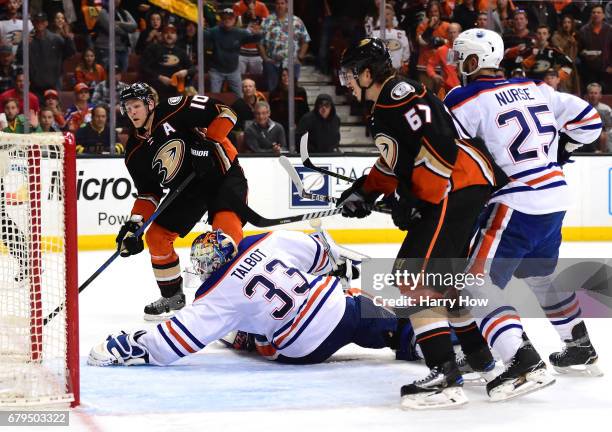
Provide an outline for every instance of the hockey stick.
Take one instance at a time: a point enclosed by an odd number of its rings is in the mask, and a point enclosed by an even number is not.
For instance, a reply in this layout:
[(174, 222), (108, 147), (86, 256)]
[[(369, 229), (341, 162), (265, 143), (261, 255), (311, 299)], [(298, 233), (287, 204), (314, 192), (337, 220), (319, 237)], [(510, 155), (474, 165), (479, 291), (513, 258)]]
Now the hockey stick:
[[(191, 182), (196, 176), (195, 172), (192, 172), (188, 177), (184, 179), (180, 185), (165, 199), (162, 202), (151, 216), (133, 235), (137, 237), (143, 234), (146, 229), (180, 194)], [(118, 249), (79, 287), (79, 294), (94, 280), (120, 255), (120, 250)], [(43, 325), (45, 325), (63, 310), (65, 306), (65, 303), (63, 303), (58, 307), (43, 320)]]
[[(317, 194), (306, 191), (303, 183), (299, 175), (287, 157), (283, 156), (280, 156), (279, 161), (281, 165), (285, 170), (289, 176), (296, 188), (300, 197), (316, 201), (335, 203), (338, 203), (338, 198), (326, 195)], [(373, 209), (374, 211), (388, 214), (392, 213), (390, 209), (381, 206)]]
[(353, 183), (355, 179), (343, 175), (314, 165), (310, 159), (308, 152), (308, 137), (309, 133), (307, 132), (301, 137), (300, 142), (300, 154), (302, 162), (304, 166), (318, 172), (343, 180)]

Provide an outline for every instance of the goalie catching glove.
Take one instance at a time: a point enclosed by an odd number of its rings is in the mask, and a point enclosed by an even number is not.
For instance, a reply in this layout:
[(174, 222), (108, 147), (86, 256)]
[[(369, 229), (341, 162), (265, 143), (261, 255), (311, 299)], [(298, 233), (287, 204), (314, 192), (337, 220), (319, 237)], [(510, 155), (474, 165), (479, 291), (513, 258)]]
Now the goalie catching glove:
[(363, 218), (371, 214), (374, 205), (379, 193), (368, 193), (364, 191), (363, 187), (367, 177), (364, 175), (353, 182), (351, 186), (342, 193), (337, 203), (337, 207), (342, 207), (342, 215), (346, 217), (355, 218)]
[(126, 257), (140, 253), (144, 250), (144, 243), (142, 237), (142, 233), (137, 236), (134, 234), (143, 226), (143, 217), (140, 215), (132, 215), (130, 219), (122, 226), (116, 238), (117, 249), (122, 257)]
[(123, 365), (127, 366), (149, 364), (149, 353), (146, 347), (137, 341), (147, 332), (143, 330), (139, 330), (133, 334), (129, 334), (123, 331), (118, 335), (109, 335), (105, 341), (93, 347), (90, 352), (87, 363), (93, 366), (100, 366)]

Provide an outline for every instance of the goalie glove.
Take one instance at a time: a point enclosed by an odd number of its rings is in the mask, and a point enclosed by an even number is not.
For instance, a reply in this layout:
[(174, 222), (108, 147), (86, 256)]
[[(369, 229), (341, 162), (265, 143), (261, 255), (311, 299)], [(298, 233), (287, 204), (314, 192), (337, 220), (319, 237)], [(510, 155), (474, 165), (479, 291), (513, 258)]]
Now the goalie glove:
[(122, 257), (126, 257), (140, 253), (144, 250), (144, 243), (142, 239), (142, 233), (136, 237), (135, 233), (143, 226), (143, 216), (135, 214), (122, 226), (116, 238), (117, 249)]
[(106, 340), (102, 343), (93, 347), (90, 352), (87, 362), (89, 365), (96, 366), (125, 365), (125, 366), (149, 364), (149, 353), (146, 347), (137, 341), (147, 332), (141, 329), (133, 334), (129, 334), (123, 331), (118, 335), (109, 335)]

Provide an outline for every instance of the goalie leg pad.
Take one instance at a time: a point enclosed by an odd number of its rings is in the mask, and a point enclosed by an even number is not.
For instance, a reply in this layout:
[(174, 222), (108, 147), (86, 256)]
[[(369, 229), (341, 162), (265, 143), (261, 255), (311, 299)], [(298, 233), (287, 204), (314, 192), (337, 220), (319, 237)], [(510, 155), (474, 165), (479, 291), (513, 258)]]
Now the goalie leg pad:
[(100, 366), (123, 365), (127, 366), (134, 365), (149, 364), (149, 353), (146, 347), (138, 342), (138, 339), (146, 333), (143, 329), (132, 334), (129, 334), (122, 331), (120, 335), (109, 335), (104, 342), (93, 347), (90, 352), (87, 363), (93, 366)]

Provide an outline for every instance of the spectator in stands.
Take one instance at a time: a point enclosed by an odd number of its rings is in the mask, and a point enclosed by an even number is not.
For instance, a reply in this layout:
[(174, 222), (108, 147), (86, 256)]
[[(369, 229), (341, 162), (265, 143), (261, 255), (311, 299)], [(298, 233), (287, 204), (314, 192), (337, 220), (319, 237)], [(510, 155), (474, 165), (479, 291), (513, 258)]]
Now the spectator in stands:
[[(11, 98), (6, 100), (4, 106), (4, 111), (6, 118), (7, 126), (3, 130), (4, 132), (21, 134), (24, 133), (26, 119), (24, 115), (19, 113), (18, 100)], [(35, 115), (31, 115), (31, 124), (30, 131), (38, 131), (37, 119)], [(34, 113), (31, 109), (31, 114)]]
[[(22, 0), (9, 0), (6, 5), (6, 19), (0, 22), (0, 44), (11, 46), (14, 54), (17, 52), (17, 48), (21, 44), (22, 38), (23, 22), (21, 18), (21, 12)], [(31, 22), (28, 22), (28, 28), (33, 29)]]
[(451, 23), (448, 28), (448, 40), (446, 44), (436, 49), (434, 53), (430, 58), (428, 62), (427, 73), (434, 83), (433, 89), (441, 98), (454, 87), (460, 85), (459, 77), (457, 72), (456, 63), (448, 61), (448, 53), (452, 46), (454, 41), (461, 32), (461, 26), (457, 23)]
[(557, 28), (557, 13), (554, 7), (550, 1), (539, 0), (535, 0), (528, 3), (526, 8), (530, 25), (530, 30), (534, 31), (541, 26), (548, 26), (548, 28), (553, 29)]
[(552, 44), (561, 50), (563, 53), (574, 61), (576, 60), (578, 53), (578, 41), (575, 29), (575, 23), (574, 18), (568, 15), (564, 15), (561, 20), (561, 26), (553, 35), (551, 39)]
[(108, 117), (106, 107), (102, 105), (97, 105), (92, 110), (91, 120), (82, 127), (77, 130), (75, 136), (78, 153), (97, 154), (106, 154), (110, 153), (111, 144), (115, 145), (115, 152), (121, 154), (124, 152), (123, 145), (119, 143), (116, 133), (113, 133), (113, 138), (111, 143), (111, 132), (107, 120)]
[(185, 51), (176, 46), (177, 38), (177, 30), (175, 24), (167, 24), (163, 30), (163, 44), (153, 44), (147, 48), (141, 58), (141, 68), (145, 81), (152, 85), (156, 89), (159, 94), (160, 98), (167, 98), (183, 92), (186, 84), (195, 71)]
[[(261, 30), (260, 26), (263, 20), (269, 16), (269, 11), (267, 7), (264, 3), (257, 0), (241, 0), (234, 3), (233, 8), (234, 13), (239, 19), (241, 27), (249, 29), (254, 33), (259, 33)], [(240, 65), (240, 71), (243, 75), (246, 73), (258, 75), (263, 73), (263, 62), (256, 43), (248, 43), (241, 46), (239, 59)]]
[[(263, 20), (261, 28), (263, 37), (262, 42), (259, 46), (260, 53), (263, 60), (264, 73), (266, 77), (269, 90), (275, 89), (278, 85), (282, 69), (287, 67), (288, 61), (288, 40), (287, 36), (288, 16), (287, 0), (275, 0), (275, 12)], [(300, 68), (300, 64), (304, 59), (308, 49), (310, 37), (304, 24), (299, 17), (293, 16), (294, 36), (294, 59), (295, 63), (294, 70), (296, 80), (299, 79)]]
[[(97, 84), (94, 89), (91, 100), (92, 104), (96, 106), (102, 104), (107, 106), (110, 105), (110, 95), (109, 86), (110, 76), (107, 76), (105, 80)], [(115, 82), (116, 102), (119, 103), (119, 94), (121, 90), (130, 85), (122, 81), (122, 75), (120, 71), (118, 66), (115, 66)]]
[(65, 127), (67, 131), (74, 133), (87, 122), (91, 121), (91, 112), (93, 105), (89, 102), (90, 96), (89, 87), (83, 83), (79, 83), (74, 86), (75, 101), (74, 105), (68, 108), (65, 115), (65, 119), (66, 123)]
[(184, 50), (188, 57), (190, 61), (194, 65), (198, 63), (198, 45), (197, 28), (197, 24), (191, 21), (186, 21), (184, 24), (184, 28), (182, 34), (179, 38), (177, 42), (177, 46)]
[(266, 101), (261, 101), (256, 103), (254, 115), (255, 120), (246, 128), (244, 142), (249, 151), (256, 153), (267, 152), (271, 152), (278, 157), (282, 150), (287, 150), (287, 147), (284, 128), (278, 123), (270, 119), (270, 106)]
[(14, 62), (15, 58), (11, 47), (7, 45), (0, 45), (0, 94), (8, 90), (13, 87), (15, 83), (15, 79), (18, 69)]
[[(114, 0), (115, 4), (115, 50), (116, 62), (119, 66), (122, 72), (126, 72), (128, 65), (128, 53), (130, 45), (129, 35), (137, 30), (137, 24), (131, 14), (121, 7), (122, 0)], [(108, 11), (108, 5), (101, 10), (94, 28), (97, 36), (94, 45), (96, 57), (106, 70), (110, 70), (108, 65), (109, 53), (108, 49), (109, 41), (109, 25), (110, 21)]]
[(579, 32), (579, 45), (581, 48), (579, 55), (582, 61), (581, 66), (581, 77), (584, 82), (597, 82), (602, 85), (604, 92), (612, 92), (612, 26), (604, 22), (604, 9), (602, 5), (594, 5), (591, 9), (591, 19), (589, 23), (581, 28)]
[(512, 31), (512, 18), (513, 12), (515, 8), (511, 0), (497, 0), (497, 5), (492, 11), (491, 15), (492, 19), (492, 30), (493, 30), (502, 35), (506, 35)]
[(608, 1), (605, 8), (605, 20), (608, 24), (612, 25), (612, 2), (610, 2)]
[(146, 28), (140, 33), (135, 48), (135, 52), (140, 55), (142, 55), (147, 47), (153, 44), (162, 43), (162, 18), (161, 13), (157, 11), (152, 11), (148, 16)]
[[(29, 47), (30, 71), (30, 90), (41, 98), (45, 90), (52, 88), (57, 89), (61, 88), (61, 81), (63, 61), (76, 52), (72, 33), (65, 40), (63, 37), (48, 31), (48, 20), (46, 14), (42, 12), (34, 15), (33, 20), (35, 31), (34, 35)], [(22, 45), (18, 50), (18, 62), (22, 63)]]
[(63, 12), (59, 11), (53, 15), (53, 19), (49, 25), (49, 31), (58, 35), (65, 39), (71, 39), (75, 37), (71, 29), (70, 25), (67, 21)]
[(479, 12), (481, 13), (478, 13), (475, 25), (476, 28), (488, 29), (489, 27), (489, 17), (488, 13), (484, 12)]
[(591, 14), (591, 10), (586, 1), (578, 0), (572, 0), (560, 13), (565, 14), (572, 16), (576, 22), (576, 27), (579, 28), (587, 24), (590, 18)]
[(441, 20), (441, 13), (439, 1), (433, 0), (427, 4), (426, 15), (426, 19), (417, 27), (416, 34), (416, 39), (420, 48), (417, 64), (417, 68), (419, 80), (427, 87), (431, 88), (433, 83), (428, 76), (426, 70), (429, 59), (433, 54), (435, 49), (447, 43), (448, 27), (449, 23)]
[(555, 69), (551, 68), (546, 71), (543, 78), (543, 81), (557, 91), (559, 86), (560, 80), (558, 71)]
[(514, 15), (513, 22), (513, 32), (503, 37), (505, 52), (504, 58), (502, 65), (509, 71), (513, 70), (521, 63), (523, 59), (530, 54), (535, 42), (535, 35), (530, 32), (528, 28), (528, 21), (526, 12), (522, 10), (517, 10)]
[(475, 27), (478, 16), (478, 11), (475, 5), (475, 0), (464, 0), (462, 3), (455, 7), (453, 17), (453, 21), (458, 23), (464, 31)]
[[(405, 31), (394, 27), (394, 23), (396, 22), (394, 8), (389, 4), (385, 4), (385, 21), (386, 25), (385, 30), (385, 42), (392, 60), (392, 64), (394, 68), (404, 74), (408, 74), (408, 69), (410, 57), (410, 45)], [(372, 37), (379, 38), (381, 37), (381, 31), (377, 29), (372, 32)]]
[[(370, 3), (368, 12), (364, 20), (364, 29), (366, 37), (372, 37), (374, 30), (379, 29), (380, 27), (380, 21), (379, 17), (380, 7), (381, 0), (375, 0)], [(394, 13), (393, 23), (392, 27), (396, 28), (399, 24)], [(394, 7), (387, 2), (385, 6), (390, 5), (388, 6)]]
[(316, 100), (313, 110), (305, 114), (301, 119), (296, 129), (296, 139), (299, 140), (304, 133), (309, 133), (308, 140), (308, 150), (312, 153), (324, 153), (339, 152), (340, 138), (340, 118), (337, 116), (335, 106), (330, 95), (324, 94), (320, 94)]
[(40, 111), (38, 115), (38, 119), (40, 128), (39, 132), (61, 132), (61, 128), (56, 124), (53, 110), (47, 107), (43, 107)]
[(255, 81), (247, 78), (242, 81), (242, 90), (243, 96), (234, 102), (231, 107), (237, 115), (238, 119), (236, 126), (236, 130), (245, 130), (246, 122), (254, 120), (254, 112), (257, 102), (266, 101), (265, 95), (257, 90)]
[[(6, 101), (10, 99), (14, 99), (18, 101), (18, 109), (19, 113), (23, 113), (23, 103), (24, 81), (24, 76), (23, 71), (19, 70), (18, 69), (15, 79), (14, 87), (0, 94), (0, 104), (2, 104), (2, 110), (4, 110), (4, 105)], [(29, 108), (37, 112), (40, 107), (38, 98), (31, 91), (29, 94)]]
[[(270, 93), (269, 98), (271, 110), (271, 115), (272, 119), (279, 123), (284, 127), (286, 136), (289, 132), (288, 94), (289, 75), (287, 69), (283, 69), (279, 83), (276, 89)], [(303, 115), (309, 112), (309, 108), (306, 91), (303, 87), (298, 86), (296, 81), (294, 96), (295, 110), (295, 124), (298, 124)], [(295, 149), (288, 149), (292, 151)]]
[(232, 8), (226, 8), (220, 12), (221, 24), (212, 29), (204, 31), (204, 40), (212, 45), (213, 49), (213, 56), (209, 73), (211, 90), (213, 93), (220, 92), (224, 81), (228, 82), (230, 90), (242, 98), (241, 77), (239, 62), (240, 49), (241, 45), (252, 42), (257, 43), (261, 38), (261, 34), (254, 34), (249, 31), (235, 27), (236, 19)]
[(599, 142), (599, 149), (604, 152), (612, 152), (612, 110), (610, 106), (601, 102), (602, 96), (602, 86), (597, 83), (591, 83), (586, 87), (587, 91), (586, 100), (596, 109), (602, 119), (603, 127)]
[(530, 55), (526, 56), (522, 62), (522, 66), (529, 78), (542, 79), (547, 70), (552, 68), (558, 71), (561, 83), (569, 85), (573, 71), (573, 63), (571, 59), (555, 47), (550, 46), (549, 42), (550, 34), (549, 28), (545, 25), (540, 25), (536, 31), (536, 40)]
[(60, 129), (64, 127), (66, 122), (65, 123), (64, 113), (60, 103), (58, 91), (51, 89), (48, 90), (46, 90), (44, 94), (45, 108), (52, 111), (55, 123)]
[(100, 83), (106, 79), (106, 72), (102, 66), (96, 62), (95, 53), (92, 48), (86, 48), (83, 53), (81, 61), (77, 66), (75, 72), (75, 79), (76, 83), (84, 83), (89, 87), (91, 91)]

